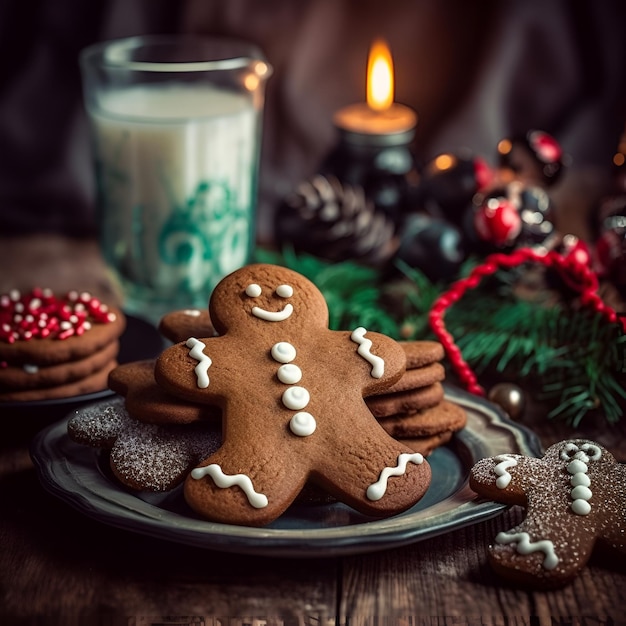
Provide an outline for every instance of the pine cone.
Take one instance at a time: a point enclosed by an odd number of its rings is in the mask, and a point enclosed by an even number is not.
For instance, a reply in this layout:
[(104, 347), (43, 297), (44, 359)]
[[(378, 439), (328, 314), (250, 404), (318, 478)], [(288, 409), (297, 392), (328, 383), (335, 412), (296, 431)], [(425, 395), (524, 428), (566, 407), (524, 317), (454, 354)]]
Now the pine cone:
[(366, 198), (364, 191), (361, 187), (341, 183), (335, 176), (319, 174), (303, 182), (281, 204), (276, 214), (275, 231), (277, 242), (281, 245), (291, 245), (298, 252), (305, 252), (331, 261), (354, 260), (371, 265), (382, 265), (394, 255), (398, 246), (394, 223), (386, 215), (376, 210), (372, 202)]

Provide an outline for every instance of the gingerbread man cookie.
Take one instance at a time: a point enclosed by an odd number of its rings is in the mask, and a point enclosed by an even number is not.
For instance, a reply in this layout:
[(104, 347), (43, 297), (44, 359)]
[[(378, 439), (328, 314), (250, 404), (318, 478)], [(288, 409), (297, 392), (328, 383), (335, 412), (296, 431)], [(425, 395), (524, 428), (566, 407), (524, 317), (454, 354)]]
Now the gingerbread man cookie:
[(430, 484), (430, 468), (423, 456), (387, 435), (366, 406), (364, 396), (388, 388), (403, 375), (406, 359), (404, 350), (388, 337), (359, 328), (354, 331), (329, 331), (327, 303), (313, 283), (294, 271), (277, 266), (260, 264), (245, 267), (224, 278), (213, 291), (209, 307), (210, 317), (219, 336), (189, 339), (165, 350), (157, 360), (154, 377), (167, 392), (190, 401), (218, 405), (223, 410), (223, 444), (218, 451), (203, 461), (186, 479), (184, 494), (191, 507), (207, 519), (242, 525), (265, 525), (283, 514), (309, 480), (366, 515), (389, 516), (408, 509), (422, 497)]
[(542, 459), (532, 458), (514, 454), (504, 454), (481, 460), (471, 470), (469, 486), (480, 495), (503, 503), (527, 507), (526, 519), (515, 528), (498, 534), (489, 550), (490, 562), (499, 574), (528, 585), (559, 586), (572, 580), (587, 562), (597, 541), (622, 553), (626, 552), (626, 466), (618, 463), (604, 447), (590, 440), (576, 439), (561, 442), (550, 447)]

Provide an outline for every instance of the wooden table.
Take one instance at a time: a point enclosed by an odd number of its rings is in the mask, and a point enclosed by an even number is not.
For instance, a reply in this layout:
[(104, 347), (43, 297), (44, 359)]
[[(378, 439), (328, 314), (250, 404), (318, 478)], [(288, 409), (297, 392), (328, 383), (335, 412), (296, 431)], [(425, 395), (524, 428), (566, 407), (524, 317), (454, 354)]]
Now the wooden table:
[[(509, 528), (521, 520), (522, 510), (514, 508), (491, 520), (401, 548), (353, 556), (312, 559), (280, 559), (214, 552), (157, 540), (111, 527), (89, 518), (47, 493), (39, 483), (27, 450), (36, 425), (13, 423), (11, 413), (0, 409), (3, 423), (0, 451), (0, 624), (9, 626), (23, 624), (90, 624), (123, 625), (173, 624), (315, 624), (429, 624), (528, 624), (589, 625), (626, 623), (626, 569), (617, 555), (597, 555), (572, 585), (557, 591), (527, 591), (504, 584), (493, 573), (486, 562), (486, 548), (498, 531)], [(28, 288), (35, 283), (65, 290), (78, 284), (100, 296), (115, 297), (94, 243), (72, 241), (51, 237), (36, 237), (22, 240), (0, 239), (0, 292), (14, 286)], [(626, 461), (626, 425), (610, 428), (599, 422), (577, 432), (537, 416), (532, 424), (545, 445), (579, 433), (602, 442), (622, 461)]]

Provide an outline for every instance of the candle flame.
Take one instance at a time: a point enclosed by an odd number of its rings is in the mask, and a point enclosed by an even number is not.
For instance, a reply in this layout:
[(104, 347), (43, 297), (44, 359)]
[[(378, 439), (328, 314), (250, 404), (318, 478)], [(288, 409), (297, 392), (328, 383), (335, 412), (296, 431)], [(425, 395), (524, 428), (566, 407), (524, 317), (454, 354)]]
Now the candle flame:
[(368, 58), (367, 79), (367, 103), (373, 110), (380, 111), (386, 110), (392, 105), (394, 97), (394, 81), (393, 62), (389, 48), (383, 40), (379, 39), (374, 41), (370, 49)]

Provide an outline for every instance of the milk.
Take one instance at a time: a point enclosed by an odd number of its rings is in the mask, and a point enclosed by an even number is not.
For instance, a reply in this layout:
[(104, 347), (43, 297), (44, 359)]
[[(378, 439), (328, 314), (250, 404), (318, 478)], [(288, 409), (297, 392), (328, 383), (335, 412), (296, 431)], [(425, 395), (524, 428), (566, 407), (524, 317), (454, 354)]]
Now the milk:
[(174, 308), (205, 307), (211, 290), (222, 277), (246, 263), (253, 245), (257, 166), (260, 139), (259, 113), (249, 93), (231, 92), (202, 84), (180, 83), (133, 86), (108, 92), (100, 96), (98, 109), (89, 111), (93, 126), (102, 245), (105, 256), (125, 294), (125, 308), (156, 319)]

